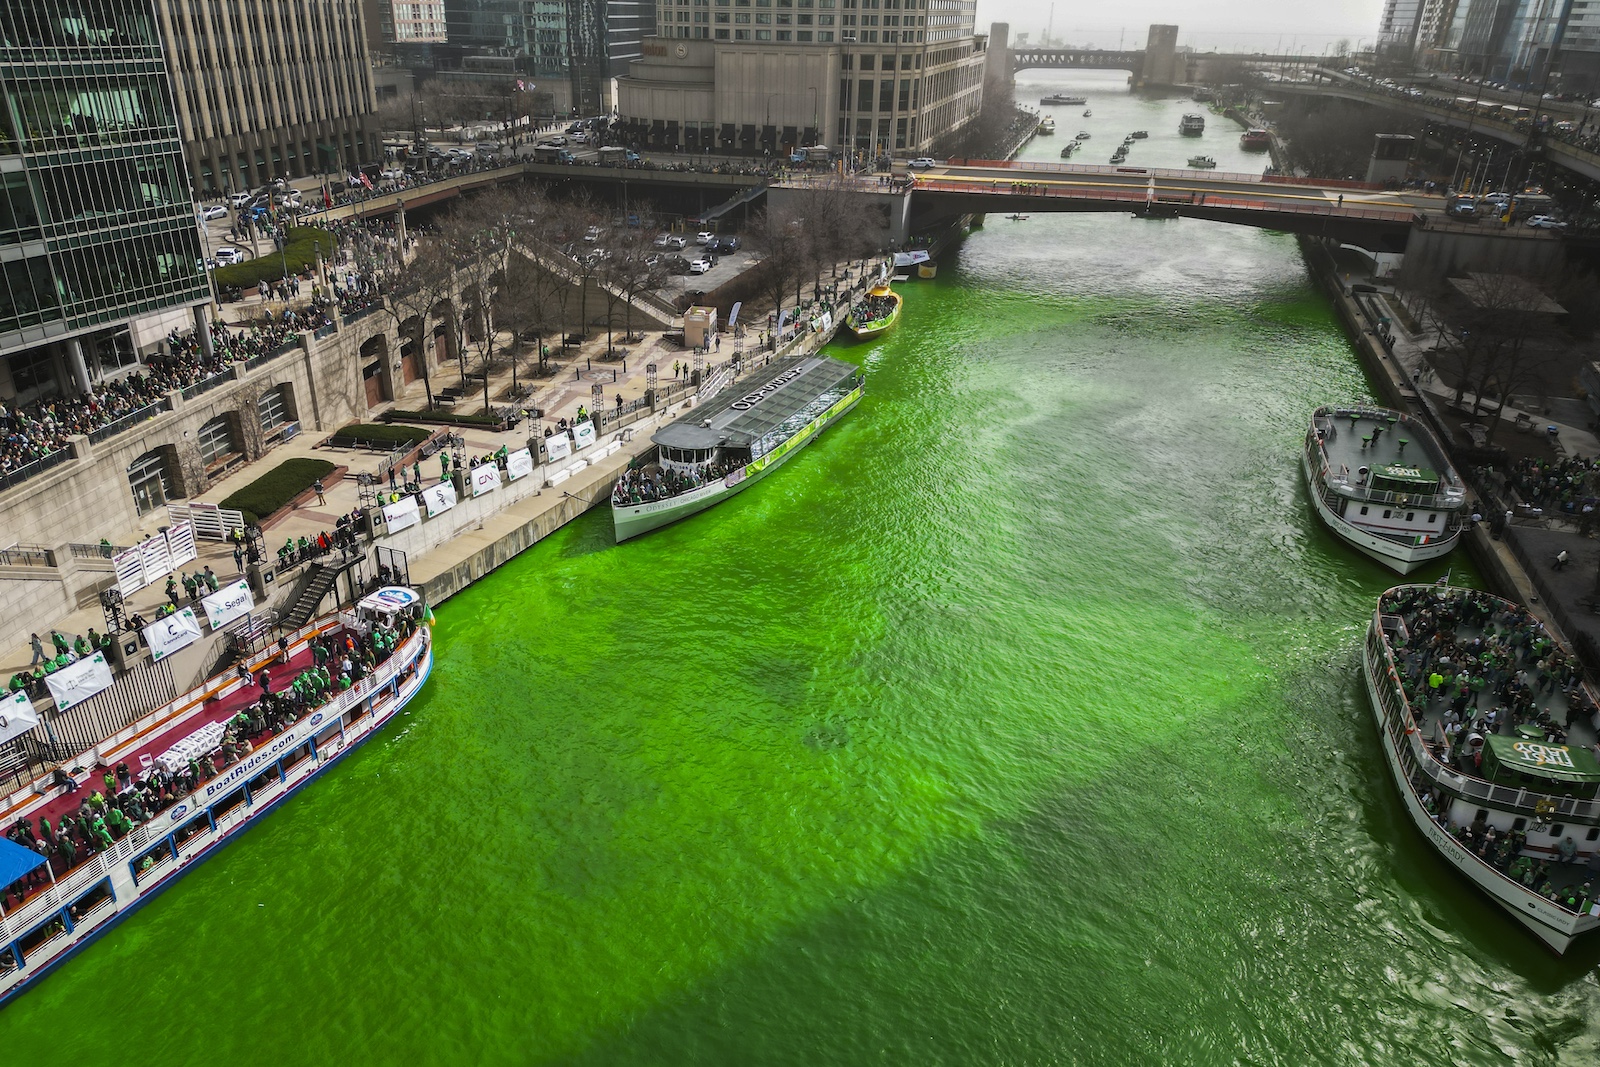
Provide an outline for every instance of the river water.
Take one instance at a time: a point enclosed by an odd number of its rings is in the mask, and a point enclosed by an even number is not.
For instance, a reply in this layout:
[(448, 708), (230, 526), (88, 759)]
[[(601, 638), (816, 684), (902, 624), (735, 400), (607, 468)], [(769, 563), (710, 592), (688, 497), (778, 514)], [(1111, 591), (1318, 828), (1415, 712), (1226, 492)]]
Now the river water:
[[(1369, 386), (1290, 237), (1197, 222), (1082, 215), (988, 222), (927, 282), (907, 284), (904, 321), (880, 344), (835, 349), (870, 369), (868, 398), (775, 477), (707, 514), (616, 547), (604, 512), (592, 513), (441, 607), (435, 679), (384, 735), (0, 1015), (0, 1063), (117, 1056), (164, 1064), (1498, 1064), (1597, 1063), (1593, 945), (1558, 961), (1461, 884), (1403, 820), (1356, 674), (1362, 625), (1389, 575), (1332, 540), (1311, 518), (1295, 463), (1309, 408), (1369, 397)], [(1139, 162), (1176, 162), (1178, 102), (1132, 99), (1105, 75), (1061, 83), (1094, 89), (1095, 123), (1175, 132)], [(1418, 576), (1477, 580), (1461, 557)], [(1213, 124), (1205, 139), (1218, 159), (1236, 135)]]

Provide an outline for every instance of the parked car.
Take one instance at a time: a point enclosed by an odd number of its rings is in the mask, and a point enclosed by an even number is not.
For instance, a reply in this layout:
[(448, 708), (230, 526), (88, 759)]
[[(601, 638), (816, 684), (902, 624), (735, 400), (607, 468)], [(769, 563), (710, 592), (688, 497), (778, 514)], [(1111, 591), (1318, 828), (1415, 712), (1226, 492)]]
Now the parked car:
[(680, 250), (686, 248), (688, 243), (687, 238), (678, 234), (664, 234), (658, 236), (653, 243), (654, 247), (663, 249)]
[(938, 165), (936, 160), (930, 157), (918, 157), (911, 160), (908, 165), (912, 169), (928, 169)]
[(689, 262), (689, 272), (692, 274), (703, 274), (709, 271), (712, 267), (712, 263), (707, 257), (699, 257)]
[(221, 205), (213, 205), (202, 210), (202, 219), (205, 221), (210, 221), (215, 219), (226, 218), (228, 214), (228, 207)]
[(673, 254), (664, 256), (661, 261), (661, 265), (665, 270), (677, 274), (684, 274), (689, 273), (690, 267), (689, 260), (682, 256)]
[(738, 237), (729, 235), (714, 238), (705, 245), (707, 251), (719, 254), (727, 254), (738, 250), (741, 244)]
[(214, 259), (219, 266), (232, 265), (243, 261), (244, 255), (241, 249), (230, 246), (224, 246), (217, 249), (214, 255)]
[(603, 232), (600, 226), (592, 225), (587, 228), (584, 235), (584, 241), (590, 243), (594, 243), (599, 240)]
[(716, 235), (712, 231), (707, 230), (698, 232), (695, 242), (699, 245), (705, 245), (712, 241)]
[(568, 144), (568, 138), (562, 135), (556, 135), (543, 139), (539, 144), (561, 147)]
[(1567, 224), (1553, 216), (1547, 215), (1534, 215), (1527, 220), (1528, 227), (1556, 230), (1563, 230), (1567, 229)]
[(380, 178), (386, 180), (402, 180), (406, 175), (406, 171), (400, 167), (391, 167), (380, 171)]
[(228, 203), (234, 207), (242, 207), (249, 203), (255, 196), (254, 192), (247, 191), (232, 194), (228, 198)]
[(1458, 196), (1450, 199), (1445, 205), (1445, 213), (1447, 217), (1460, 218), (1475, 218), (1477, 211), (1475, 202), (1471, 196)]

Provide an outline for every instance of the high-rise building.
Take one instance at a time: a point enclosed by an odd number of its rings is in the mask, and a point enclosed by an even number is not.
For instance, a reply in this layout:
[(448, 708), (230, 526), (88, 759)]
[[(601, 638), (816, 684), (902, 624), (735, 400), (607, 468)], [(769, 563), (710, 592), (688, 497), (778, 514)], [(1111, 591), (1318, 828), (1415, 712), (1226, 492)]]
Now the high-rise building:
[(652, 147), (712, 148), (756, 154), (823, 141), (868, 152), (923, 152), (948, 139), (977, 116), (982, 97), (985, 58), (984, 39), (974, 34), (974, 0), (657, 0), (657, 36), (643, 40), (643, 56), (618, 83), (618, 109), (630, 139)]
[(86, 395), (100, 383), (138, 364), (129, 323), (139, 316), (208, 304), (210, 298), (171, 83), (152, 0), (8, 0), (0, 9), (0, 313), (0, 397), (11, 405), (59, 395)]
[(628, 65), (632, 60), (642, 58), (642, 42), (644, 37), (655, 34), (655, 0), (607, 0), (605, 14), (606, 51), (608, 76), (614, 78), (628, 74)]
[(445, 0), (447, 45), (434, 53), (446, 77), (531, 81), (539, 94), (549, 93), (558, 113), (601, 114), (608, 91), (606, 0)]
[(258, 186), (281, 176), (294, 177), (350, 170), (382, 156), (374, 119), (375, 99), (360, 0), (231, 0), (227, 3), (155, 0), (161, 36), (174, 76), (180, 133), (188, 151), (192, 181), (201, 196)]

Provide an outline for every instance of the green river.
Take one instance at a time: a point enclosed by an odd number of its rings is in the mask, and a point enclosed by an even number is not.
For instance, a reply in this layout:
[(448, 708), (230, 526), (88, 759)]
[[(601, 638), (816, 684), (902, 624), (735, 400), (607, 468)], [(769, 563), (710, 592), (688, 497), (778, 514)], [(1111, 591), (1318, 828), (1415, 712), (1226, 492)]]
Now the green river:
[[(1312, 518), (1295, 464), (1310, 408), (1370, 396), (1370, 386), (1290, 237), (1218, 225), (1087, 214), (1010, 222), (994, 216), (945, 262), (936, 281), (907, 284), (903, 323), (878, 345), (833, 349), (870, 370), (864, 403), (775, 476), (711, 513), (615, 547), (605, 511), (591, 513), (439, 609), (434, 680), (384, 734), (0, 1015), (0, 1065), (36, 1065), (70, 1058), (174, 1064), (1398, 1064), (1600, 1063), (1593, 944), (1558, 960), (1463, 884), (1403, 819), (1356, 673), (1362, 627), (1389, 574), (1333, 540)], [(1179, 164), (1197, 150), (1242, 167), (1236, 132), (1213, 117), (1202, 149), (1175, 136), (1183, 102), (1129, 97), (1112, 75), (1038, 84), (1090, 90), (1105, 156), (1126, 129), (1152, 130), (1133, 162)], [(1025, 155), (1053, 159), (1077, 116)], [(1458, 580), (1477, 581), (1463, 553), (1448, 562)]]

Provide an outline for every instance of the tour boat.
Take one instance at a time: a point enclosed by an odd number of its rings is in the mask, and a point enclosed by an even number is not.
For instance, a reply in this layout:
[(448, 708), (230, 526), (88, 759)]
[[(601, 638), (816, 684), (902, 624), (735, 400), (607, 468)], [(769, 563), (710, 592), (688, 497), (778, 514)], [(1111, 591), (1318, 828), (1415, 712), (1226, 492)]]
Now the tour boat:
[[(1381, 595), (1364, 642), (1363, 673), (1386, 762), (1410, 820), (1442, 858), (1557, 953), (1564, 953), (1574, 940), (1600, 926), (1600, 904), (1591, 881), (1600, 832), (1600, 765), (1593, 753), (1597, 726), (1596, 695), (1583, 679), (1574, 655), (1526, 608), (1480, 591), (1435, 584), (1398, 586)], [(1470, 674), (1465, 698), (1456, 683), (1434, 688), (1434, 679), (1464, 671)], [(1533, 684), (1517, 681), (1524, 670)]]
[(786, 357), (727, 387), (651, 437), (655, 448), (619, 479), (612, 491), (613, 532), (618, 543), (700, 512), (736, 494), (772, 472), (857, 404), (863, 394), (863, 377), (858, 367), (830, 357), (812, 355)]
[(1402, 575), (1451, 552), (1460, 538), (1466, 503), (1466, 490), (1434, 435), (1415, 417), (1380, 407), (1322, 407), (1314, 411), (1303, 449), (1303, 469), (1317, 514), (1339, 538)]
[[(90, 750), (62, 763), (56, 777), (39, 779), (31, 789), (12, 795), (3, 819), (8, 829), (25, 819), (36, 826), (43, 817), (58, 829), (88, 801), (91, 813), (110, 809), (90, 796), (103, 796), (103, 776), (111, 777), (127, 797), (157, 771), (183, 781), (191, 767), (211, 766), (212, 776), (199, 775), (195, 789), (150, 806), (147, 820), (136, 823), (96, 853), (78, 852), (72, 869), (59, 873), (34, 851), (0, 837), (0, 883), (49, 876), (23, 899), (0, 918), (0, 1004), (9, 1001), (133, 913), (378, 732), (423, 687), (433, 664), (427, 609), (416, 589), (391, 585), (364, 597), (353, 610), (327, 615), (289, 634), (289, 662), (281, 665), (278, 651), (250, 657), (251, 679), (234, 672), (213, 677), (172, 702), (149, 711)], [(311, 638), (370, 634), (378, 627), (396, 643), (370, 674), (318, 705), (306, 705), (294, 722), (244, 736), (237, 747), (224, 736), (230, 723), (260, 700), (259, 672), (271, 671), (274, 692), (287, 692), (289, 680), (313, 665)], [(219, 771), (214, 763), (219, 750), (228, 763)]]
[(1056, 127), (1055, 120), (1050, 116), (1045, 116), (1040, 122), (1037, 129), (1037, 134), (1045, 136), (1053, 136), (1056, 131)]
[(1214, 169), (1217, 165), (1215, 160), (1211, 157), (1203, 155), (1192, 156), (1188, 161), (1188, 167), (1195, 169)]
[(1060, 153), (1060, 158), (1065, 159), (1070, 158), (1078, 148), (1080, 143), (1075, 139), (1067, 142)]
[(902, 298), (886, 283), (880, 282), (870, 288), (865, 299), (850, 310), (843, 324), (860, 339), (867, 339), (886, 332), (898, 321), (902, 306)]
[(1056, 94), (1041, 98), (1040, 106), (1080, 106), (1088, 103), (1085, 97)]
[(1005, 216), (1008, 220), (1015, 221), (1027, 221), (1030, 216), (1026, 214), (1016, 213)]
[(1241, 149), (1255, 151), (1263, 151), (1269, 149), (1271, 145), (1271, 134), (1267, 129), (1253, 128), (1241, 135), (1240, 142)]
[(1132, 139), (1137, 140), (1147, 139), (1149, 135), (1148, 131), (1141, 130), (1137, 131), (1134, 131), (1129, 135)]
[(1187, 113), (1181, 117), (1178, 133), (1185, 136), (1199, 136), (1203, 134), (1205, 127), (1205, 118), (1197, 113)]

